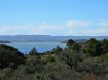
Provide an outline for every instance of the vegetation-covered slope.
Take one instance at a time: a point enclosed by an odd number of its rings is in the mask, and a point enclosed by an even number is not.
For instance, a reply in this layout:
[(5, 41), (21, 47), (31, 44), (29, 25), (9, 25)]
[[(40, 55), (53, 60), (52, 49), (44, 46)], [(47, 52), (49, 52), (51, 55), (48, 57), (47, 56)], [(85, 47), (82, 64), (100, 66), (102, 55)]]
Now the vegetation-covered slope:
[[(39, 54), (34, 47), (33, 49), (32, 49), (28, 55), (24, 55), (16, 49), (12, 47), (4, 45), (0, 45), (0, 65), (2, 64), (0, 72), (0, 80), (108, 80), (108, 40), (105, 39), (101, 41), (96, 40), (95, 38), (91, 38), (91, 39), (87, 41), (84, 43), (77, 43), (71, 39), (67, 41), (67, 47), (64, 49), (58, 46), (52, 50), (44, 53), (45, 54)], [(2, 62), (3, 60), (4, 62), (4, 63)], [(16, 64), (17, 62), (17, 66)]]

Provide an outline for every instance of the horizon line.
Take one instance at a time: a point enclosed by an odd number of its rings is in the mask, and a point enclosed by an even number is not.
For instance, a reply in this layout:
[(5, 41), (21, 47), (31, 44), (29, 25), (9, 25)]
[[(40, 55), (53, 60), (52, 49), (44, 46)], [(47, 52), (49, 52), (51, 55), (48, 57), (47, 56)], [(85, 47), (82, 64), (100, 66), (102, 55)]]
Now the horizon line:
[(77, 36), (81, 37), (82, 36), (108, 36), (108, 35), (45, 35), (39, 34), (41, 35), (33, 34), (22, 34), (18, 35), (17, 34), (13, 35), (0, 35), (1, 36), (73, 36), (73, 37)]

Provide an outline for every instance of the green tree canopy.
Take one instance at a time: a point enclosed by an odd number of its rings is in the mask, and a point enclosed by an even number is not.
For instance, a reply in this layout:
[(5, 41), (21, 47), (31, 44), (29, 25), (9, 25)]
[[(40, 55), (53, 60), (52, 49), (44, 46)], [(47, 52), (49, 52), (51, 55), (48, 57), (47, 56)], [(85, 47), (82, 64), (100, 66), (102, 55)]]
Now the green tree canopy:
[(13, 47), (2, 44), (0, 44), (0, 68), (5, 68), (10, 66), (11, 67), (16, 67), (16, 66), (25, 62), (25, 58), (23, 54), (22, 53), (17, 50), (19, 49), (13, 48)]
[(91, 38), (91, 39), (87, 41), (86, 45), (85, 52), (91, 56), (98, 56), (102, 54), (103, 54), (103, 50), (102, 47), (101, 42), (95, 39), (96, 38)]
[(62, 53), (60, 52), (63, 50), (60, 46), (56, 46), (58, 47), (52, 49), (51, 53), (56, 54)]
[(102, 42), (102, 47), (104, 51), (104, 53), (108, 53), (108, 40), (106, 39), (102, 40), (101, 44)]
[(67, 43), (67, 47), (71, 48), (70, 47), (76, 42), (74, 40), (70, 39), (69, 39)]
[(35, 47), (28, 53), (31, 55), (38, 55), (38, 53)]
[(70, 49), (64, 49), (61, 53), (62, 60), (63, 59), (66, 63), (66, 64), (70, 66), (71, 70), (73, 67), (76, 68), (78, 63), (83, 60), (82, 59), (82, 58), (80, 54), (79, 53), (75, 53)]

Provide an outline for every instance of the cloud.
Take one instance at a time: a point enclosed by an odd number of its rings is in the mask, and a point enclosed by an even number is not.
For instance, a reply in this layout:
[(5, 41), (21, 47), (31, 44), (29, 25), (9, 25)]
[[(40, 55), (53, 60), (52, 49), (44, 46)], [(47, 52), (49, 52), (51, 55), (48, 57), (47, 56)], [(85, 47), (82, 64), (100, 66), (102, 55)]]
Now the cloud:
[(87, 35), (94, 36), (103, 36), (108, 35), (107, 32), (108, 30), (105, 28), (99, 28), (95, 29), (89, 29), (85, 31), (82, 31), (82, 33)]
[[(16, 34), (14, 35), (19, 34), (24, 34), (25, 32), (25, 34), (29, 32), (30, 32), (30, 27), (28, 26), (0, 26), (0, 35), (11, 35)], [(26, 31), (27, 30), (29, 31)]]
[[(25, 35), (23, 34), (28, 35), (60, 35), (58, 34), (62, 35), (63, 33), (59, 33), (60, 31), (61, 28), (62, 30), (62, 26), (58, 25), (46, 24), (45, 22), (43, 25), (43, 23), (39, 25), (31, 25), (17, 26), (0, 26), (0, 35)], [(61, 31), (63, 32), (63, 30)]]
[(92, 24), (90, 21), (77, 20), (70, 20), (67, 22), (67, 26), (71, 27), (82, 26), (88, 26)]
[(86, 31), (88, 29), (90, 29), (93, 24), (94, 23), (90, 21), (78, 20), (70, 20), (68, 21), (67, 22), (67, 28), (68, 32), (65, 34), (70, 35), (74, 35), (72, 36), (81, 35), (86, 35), (84, 34), (83, 33), (84, 29)]
[(67, 22), (67, 28), (68, 32), (65, 34), (68, 35), (79, 36), (77, 35), (82, 36), (102, 36), (100, 35), (104, 36), (102, 35), (108, 35), (107, 31), (108, 33), (108, 20), (103, 20), (95, 21), (91, 21), (77, 20), (70, 20), (68, 21)]
[(40, 24), (42, 25), (38, 25), (36, 28), (35, 26), (33, 30), (32, 28), (32, 33), (35, 34), (49, 35), (59, 35), (60, 33), (59, 34), (60, 30), (61, 28), (62, 30), (62, 26), (58, 25), (46, 24)]
[(48, 24), (44, 22), (44, 23), (37, 25), (36, 24), (26, 25), (21, 26), (21, 25), (5, 26), (0, 26), (0, 35), (64, 35), (68, 36), (66, 35), (77, 36), (95, 36), (108, 35), (108, 20), (93, 21), (95, 22), (91, 21), (77, 20), (68, 20), (70, 21), (66, 21), (66, 23), (62, 24)]
[(104, 27), (108, 27), (108, 20), (103, 19), (99, 21), (101, 22), (98, 23), (98, 25)]

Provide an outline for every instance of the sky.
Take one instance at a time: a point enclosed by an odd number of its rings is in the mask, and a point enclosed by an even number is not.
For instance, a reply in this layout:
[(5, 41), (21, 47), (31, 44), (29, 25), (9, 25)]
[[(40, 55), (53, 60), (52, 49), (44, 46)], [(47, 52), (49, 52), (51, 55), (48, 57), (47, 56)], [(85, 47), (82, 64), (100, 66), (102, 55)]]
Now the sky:
[(108, 0), (0, 0), (0, 35), (44, 35), (61, 36), (108, 36)]

